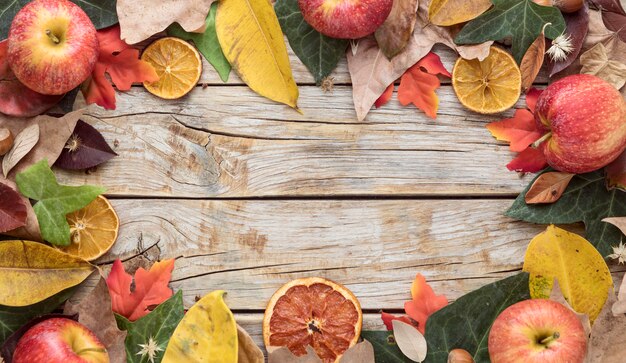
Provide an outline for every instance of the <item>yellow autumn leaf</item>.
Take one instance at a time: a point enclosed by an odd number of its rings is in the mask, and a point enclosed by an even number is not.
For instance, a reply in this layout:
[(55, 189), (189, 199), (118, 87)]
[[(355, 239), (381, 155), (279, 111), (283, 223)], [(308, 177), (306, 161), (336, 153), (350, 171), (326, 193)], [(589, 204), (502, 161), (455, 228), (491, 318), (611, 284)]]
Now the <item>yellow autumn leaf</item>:
[(585, 238), (551, 225), (546, 230), (533, 238), (528, 246), (524, 261), (523, 270), (530, 273), (529, 289), (532, 298), (549, 298), (554, 279), (557, 279), (564, 296), (573, 309), (580, 313), (587, 314), (592, 322), (596, 319), (605, 303), (609, 292), (613, 285), (611, 274), (603, 258), (595, 248)]
[(219, 0), (216, 18), (216, 31), (220, 45), (227, 59), (243, 81), (253, 90), (263, 96), (275, 101), (297, 108), (298, 88), (293, 78), (283, 34), (271, 3), (267, 0)]
[(216, 363), (238, 363), (238, 337), (237, 325), (233, 315), (223, 299), (226, 292), (220, 290), (209, 293), (190, 308), (175, 330), (167, 346), (162, 363), (176, 363), (180, 362), (193, 363), (207, 362)]
[(491, 0), (432, 0), (429, 6), (428, 13), (430, 22), (436, 25), (444, 26), (448, 26), (465, 22), (473, 19), (480, 15), (490, 8), (492, 4)]
[(62, 252), (41, 243), (18, 240), (0, 242), (0, 292), (0, 305), (13, 306), (28, 306), (43, 300), (57, 293), (82, 282), (94, 271), (95, 267), (82, 259)]

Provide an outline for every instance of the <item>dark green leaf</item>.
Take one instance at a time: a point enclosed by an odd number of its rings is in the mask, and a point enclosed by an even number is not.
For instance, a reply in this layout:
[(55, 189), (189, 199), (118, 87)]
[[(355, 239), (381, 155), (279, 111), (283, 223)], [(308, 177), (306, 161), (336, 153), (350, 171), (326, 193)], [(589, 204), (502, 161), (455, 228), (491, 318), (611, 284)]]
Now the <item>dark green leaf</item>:
[(76, 288), (69, 288), (58, 293), (36, 304), (24, 307), (12, 307), (0, 305), (0, 346), (15, 331), (35, 317), (49, 313), (53, 311), (73, 294)]
[(186, 40), (192, 40), (198, 49), (213, 66), (220, 76), (221, 80), (227, 82), (231, 69), (231, 65), (225, 57), (216, 34), (215, 24), (215, 20), (218, 2), (214, 2), (211, 6), (210, 11), (206, 20), (206, 29), (204, 33), (193, 33), (187, 32), (177, 23), (172, 24), (167, 30), (168, 35), (177, 37)]
[(348, 43), (346, 39), (336, 39), (325, 36), (318, 32), (305, 21), (298, 5), (298, 0), (278, 0), (275, 4), (274, 8), (283, 32), (285, 33), (294, 52), (305, 65), (314, 77), (318, 85), (335, 69), (340, 59), (344, 56)]
[(128, 332), (125, 343), (128, 363), (151, 363), (148, 354), (143, 355), (139, 352), (142, 351), (142, 345), (148, 344), (151, 339), (156, 343), (159, 349), (154, 358), (155, 363), (161, 362), (165, 350), (172, 334), (184, 315), (184, 308), (182, 298), (182, 291), (180, 290), (166, 301), (159, 305), (151, 312), (147, 315), (133, 322), (117, 314), (116, 318), (119, 328)]
[(559, 10), (555, 7), (540, 6), (531, 0), (492, 0), (494, 7), (468, 23), (455, 38), (455, 44), (475, 44), (490, 40), (499, 40), (512, 36), (512, 53), (518, 65), (532, 42), (541, 34), (544, 24), (551, 23), (545, 30), (545, 36), (553, 40), (565, 30), (565, 21)]
[(626, 192), (617, 189), (607, 190), (604, 172), (600, 170), (590, 173), (574, 176), (562, 196), (557, 202), (550, 204), (544, 204), (526, 205), (524, 196), (534, 181), (530, 182), (528, 187), (521, 193), (506, 214), (510, 217), (528, 222), (544, 224), (567, 224), (583, 221), (586, 228), (586, 239), (590, 241), (604, 257), (612, 252), (611, 245), (616, 245), (620, 242), (621, 236), (619, 229), (608, 223), (603, 223), (601, 220), (607, 217), (613, 217), (626, 216)]
[(369, 341), (374, 346), (375, 360), (376, 363), (391, 363), (412, 362), (410, 359), (406, 358), (395, 343), (395, 339), (392, 331), (362, 331), (360, 336), (364, 339)]
[[(105, 28), (117, 23), (116, 0), (71, 0), (81, 7), (87, 14), (97, 29)], [(32, 0), (5, 0), (0, 6), (0, 41), (7, 38), (10, 25), (17, 12)]]
[(450, 350), (457, 348), (465, 349), (473, 356), (476, 363), (489, 363), (489, 356), (487, 346), (489, 330), (496, 317), (509, 306), (520, 301), (530, 299), (529, 288), (529, 279), (527, 273), (521, 273), (488, 285), (464, 295), (451, 304), (434, 313), (427, 321), (425, 338), (428, 344), (428, 350), (426, 362), (439, 363), (446, 363)]

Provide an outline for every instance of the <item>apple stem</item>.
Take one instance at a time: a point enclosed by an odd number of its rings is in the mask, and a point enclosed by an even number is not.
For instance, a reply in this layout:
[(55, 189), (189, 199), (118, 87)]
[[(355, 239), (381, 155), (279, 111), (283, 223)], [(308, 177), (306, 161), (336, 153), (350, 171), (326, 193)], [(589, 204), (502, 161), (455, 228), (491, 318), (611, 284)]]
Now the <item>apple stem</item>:
[(545, 338), (540, 341), (541, 344), (546, 345), (555, 340), (559, 338), (560, 336), (561, 335), (557, 332), (553, 333), (555, 334), (549, 336)]
[(106, 349), (102, 348), (86, 348), (76, 352), (75, 353), (80, 356), (82, 353), (89, 352), (97, 352), (101, 353), (106, 352)]
[(56, 44), (58, 44), (60, 43), (60, 39), (56, 36), (53, 34), (51, 30), (47, 29), (46, 31), (46, 35)]
[(533, 148), (537, 148), (540, 145), (545, 141), (551, 137), (552, 133), (553, 132), (549, 132), (547, 133), (537, 140), (531, 145)]

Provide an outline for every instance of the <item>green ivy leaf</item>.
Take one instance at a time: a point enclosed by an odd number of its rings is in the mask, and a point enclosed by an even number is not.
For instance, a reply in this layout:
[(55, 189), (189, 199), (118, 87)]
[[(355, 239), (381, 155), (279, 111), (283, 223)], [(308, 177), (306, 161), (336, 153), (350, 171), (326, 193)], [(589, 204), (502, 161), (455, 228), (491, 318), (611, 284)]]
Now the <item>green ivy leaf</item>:
[(115, 313), (115, 315), (119, 329), (128, 331), (125, 343), (128, 363), (152, 363), (148, 354), (142, 354), (143, 345), (150, 344), (151, 339), (157, 348), (154, 352), (153, 363), (161, 362), (164, 352), (175, 329), (184, 316), (184, 307), (182, 299), (182, 291), (180, 290), (166, 301), (159, 305), (151, 312), (147, 315), (133, 322)]
[(521, 273), (488, 285), (464, 295), (451, 304), (434, 313), (427, 321), (425, 337), (428, 345), (427, 362), (446, 362), (450, 350), (457, 348), (465, 349), (473, 356), (476, 363), (490, 363), (487, 344), (490, 328), (496, 317), (509, 306), (520, 301), (530, 299), (529, 288), (529, 278), (527, 273)]
[[(530, 182), (526, 189), (521, 193), (507, 212), (507, 216), (528, 222), (544, 224), (566, 224), (584, 221), (586, 232), (586, 239), (590, 241), (602, 255), (606, 256), (612, 252), (611, 245), (617, 245), (620, 241), (622, 236), (620, 230), (611, 224), (602, 222), (602, 218), (626, 216), (626, 192), (618, 189), (608, 190), (606, 186), (606, 182), (603, 170), (574, 176), (559, 200), (551, 204), (540, 204), (528, 205), (525, 201), (525, 195), (534, 181)], [(538, 176), (549, 170), (544, 170)]]
[(16, 175), (16, 183), (21, 193), (27, 197), (38, 201), (33, 208), (40, 226), (42, 238), (52, 244), (65, 246), (70, 244), (70, 229), (66, 218), (67, 214), (80, 209), (84, 207), (105, 191), (104, 187), (85, 185), (79, 187), (59, 185), (54, 174), (45, 159)]
[(305, 65), (314, 77), (318, 85), (335, 69), (340, 59), (344, 56), (348, 44), (348, 40), (330, 38), (318, 32), (305, 21), (298, 4), (298, 0), (279, 0), (274, 4), (275, 11), (282, 29), (289, 41), (290, 46), (298, 57)]
[(361, 337), (366, 340), (367, 340), (374, 346), (375, 363), (398, 363), (405, 362), (409, 363), (413, 361), (405, 357), (395, 342), (393, 331), (361, 331)]
[(544, 24), (551, 23), (545, 30), (545, 36), (553, 40), (565, 31), (565, 21), (558, 8), (538, 5), (531, 0), (492, 0), (494, 7), (466, 24), (455, 38), (455, 44), (475, 44), (490, 40), (499, 40), (512, 36), (512, 53), (518, 64), (534, 40), (541, 34)]
[(206, 19), (206, 29), (204, 33), (193, 33), (187, 32), (177, 23), (172, 24), (166, 31), (168, 35), (177, 37), (186, 40), (190, 40), (194, 42), (198, 49), (213, 66), (220, 76), (221, 80), (227, 83), (231, 69), (231, 65), (225, 57), (216, 34), (215, 24), (215, 20), (218, 2), (214, 2), (211, 6), (210, 11)]
[[(98, 30), (112, 25), (118, 22), (115, 0), (71, 0), (76, 4), (82, 8), (87, 14)], [(6, 39), (12, 20), (20, 9), (33, 0), (7, 0), (5, 4), (0, 4), (0, 40)]]

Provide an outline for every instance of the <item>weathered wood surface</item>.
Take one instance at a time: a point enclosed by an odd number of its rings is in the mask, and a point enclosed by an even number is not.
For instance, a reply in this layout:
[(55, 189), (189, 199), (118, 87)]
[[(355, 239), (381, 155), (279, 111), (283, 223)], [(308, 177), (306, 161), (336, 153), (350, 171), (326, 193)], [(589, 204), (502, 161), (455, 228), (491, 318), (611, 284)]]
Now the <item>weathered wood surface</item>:
[[(357, 195), (362, 196), (396, 195), (411, 196), (444, 195), (500, 195), (513, 196), (520, 192), (529, 180), (504, 168), (514, 155), (505, 144), (497, 142), (484, 127), (486, 123), (513, 114), (512, 110), (497, 116), (479, 115), (465, 110), (458, 102), (451, 87), (446, 86), (437, 91), (442, 102), (437, 120), (430, 119), (414, 107), (403, 107), (394, 99), (384, 108), (373, 110), (364, 122), (356, 121), (349, 86), (336, 87), (334, 94), (326, 95), (315, 86), (302, 86), (299, 104), (303, 113), (265, 99), (243, 86), (198, 88), (181, 100), (164, 102), (139, 88), (118, 95), (117, 109), (108, 111), (91, 106), (85, 119), (96, 126), (120, 156), (105, 164), (96, 173), (60, 172), (60, 181), (70, 184), (92, 183), (106, 185), (109, 195), (132, 196), (207, 198), (220, 197), (315, 196)], [(523, 107), (524, 101), (520, 100), (517, 107)]]
[(229, 291), (229, 306), (236, 310), (262, 310), (275, 290), (290, 279), (306, 276), (321, 276), (343, 283), (355, 293), (365, 310), (402, 309), (405, 301), (410, 298), (409, 290), (416, 273), (422, 273), (436, 290), (453, 299), (486, 284), (519, 272), (529, 240), (546, 227), (511, 220), (502, 214), (512, 203), (508, 200), (270, 200), (133, 200), (112, 200), (121, 222), (120, 237), (110, 253), (97, 262), (108, 264), (117, 258), (128, 260), (143, 254), (147, 259), (177, 258), (172, 280), (174, 289), (183, 288), (185, 304), (191, 305), (196, 297), (218, 288)]

